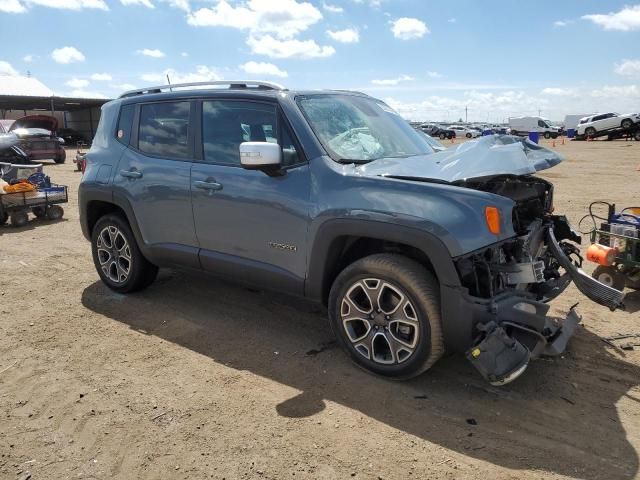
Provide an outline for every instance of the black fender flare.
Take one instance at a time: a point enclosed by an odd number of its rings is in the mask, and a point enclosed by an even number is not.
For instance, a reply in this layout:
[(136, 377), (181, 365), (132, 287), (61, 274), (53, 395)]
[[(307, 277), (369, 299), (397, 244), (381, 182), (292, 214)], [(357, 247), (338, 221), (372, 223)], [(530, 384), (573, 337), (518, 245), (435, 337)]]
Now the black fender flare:
[(451, 256), (445, 245), (436, 235), (423, 230), (408, 226), (362, 219), (337, 219), (324, 222), (317, 230), (314, 241), (310, 249), (308, 275), (305, 284), (305, 296), (320, 302), (327, 293), (323, 291), (325, 277), (331, 267), (330, 260), (331, 249), (338, 238), (346, 236), (368, 238), (399, 243), (413, 247), (424, 253), (431, 263), (441, 284), (456, 287), (460, 286), (460, 280)]

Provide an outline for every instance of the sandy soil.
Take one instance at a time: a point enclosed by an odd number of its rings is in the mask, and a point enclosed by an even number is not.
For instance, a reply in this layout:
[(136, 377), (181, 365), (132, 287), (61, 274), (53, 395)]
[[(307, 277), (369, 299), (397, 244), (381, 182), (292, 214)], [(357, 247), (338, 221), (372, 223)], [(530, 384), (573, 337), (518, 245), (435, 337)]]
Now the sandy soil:
[[(146, 291), (128, 297), (112, 293), (99, 282), (90, 257), (90, 248), (79, 229), (76, 190), (80, 177), (71, 163), (45, 167), (56, 182), (68, 184), (72, 193), (64, 220), (56, 223), (34, 220), (21, 229), (0, 226), (0, 479), (116, 478), (131, 479), (163, 478), (270, 479), (545, 478), (626, 479), (639, 476), (640, 422), (640, 350), (624, 351), (607, 346), (601, 336), (640, 332), (640, 293), (628, 295), (628, 311), (613, 313), (584, 299), (572, 286), (551, 308), (560, 315), (578, 300), (584, 321), (563, 358), (536, 361), (519, 381), (500, 389), (487, 386), (462, 356), (447, 357), (422, 377), (403, 384), (382, 380), (353, 367), (332, 341), (323, 311), (296, 301), (225, 284), (202, 275), (176, 271), (162, 271), (156, 283)], [(556, 183), (556, 209), (577, 223), (591, 200), (602, 199), (623, 205), (640, 204), (640, 142), (574, 142), (556, 147), (567, 155), (567, 161), (543, 175)]]

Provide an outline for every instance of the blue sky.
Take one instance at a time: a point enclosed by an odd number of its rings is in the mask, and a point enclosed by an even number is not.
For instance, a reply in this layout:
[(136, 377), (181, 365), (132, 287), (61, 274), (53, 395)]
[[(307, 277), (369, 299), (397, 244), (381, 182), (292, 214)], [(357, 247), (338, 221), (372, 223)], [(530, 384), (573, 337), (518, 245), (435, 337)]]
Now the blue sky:
[(500, 121), (509, 116), (541, 113), (548, 118), (561, 119), (566, 114), (608, 110), (639, 111), (640, 103), (640, 4), (618, 1), (574, 0), (525, 2), (520, 1), (338, 0), (321, 1), (267, 0), (0, 0), (0, 23), (6, 47), (0, 54), (0, 72), (14, 74), (30, 73), (58, 94), (113, 97), (131, 87), (163, 83), (167, 72), (173, 82), (242, 78), (258, 78), (280, 82), (291, 88), (327, 88), (358, 89), (384, 99), (409, 119), (457, 120), (469, 107), (469, 120)]

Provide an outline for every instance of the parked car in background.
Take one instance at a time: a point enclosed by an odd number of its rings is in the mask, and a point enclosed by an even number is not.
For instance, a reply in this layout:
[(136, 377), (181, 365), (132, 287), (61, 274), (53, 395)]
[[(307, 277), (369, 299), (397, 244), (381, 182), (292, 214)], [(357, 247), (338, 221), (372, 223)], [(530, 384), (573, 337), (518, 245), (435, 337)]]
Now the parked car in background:
[(540, 117), (534, 116), (529, 117), (515, 117), (509, 118), (509, 125), (512, 135), (526, 135), (530, 132), (536, 132), (548, 139), (549, 138), (557, 138), (560, 134), (560, 127), (554, 126), (550, 120)]
[(456, 137), (463, 138), (473, 138), (477, 137), (482, 134), (477, 130), (462, 126), (457, 125), (453, 125), (446, 128), (455, 131)]
[(424, 136), (429, 144), (433, 149), (436, 152), (443, 151), (447, 149), (448, 148), (431, 136), (420, 129), (415, 129), (418, 130)]
[(437, 125), (432, 125), (425, 127), (424, 125), (419, 128), (424, 132), (434, 138), (438, 138), (442, 140), (447, 139), (451, 139), (456, 137), (456, 134), (454, 130), (446, 128), (443, 128)]
[(14, 121), (15, 120), (7, 119), (0, 119), (0, 133), (8, 133), (10, 128)]
[(67, 145), (72, 146), (76, 146), (80, 142), (86, 142), (85, 137), (79, 132), (73, 129), (69, 128), (62, 128), (57, 131), (57, 136), (63, 139)]
[(63, 146), (64, 140), (60, 140), (57, 135), (58, 120), (54, 117), (45, 115), (31, 115), (15, 120), (8, 131), (15, 134), (19, 140), (18, 146), (29, 155), (30, 160), (52, 159), (57, 163), (64, 163), (66, 159), (66, 153)]
[(577, 127), (577, 134), (587, 136), (587, 137), (596, 135), (598, 133), (618, 128), (628, 129), (632, 128), (635, 124), (640, 122), (640, 114), (638, 113), (621, 114), (610, 112), (612, 113), (599, 114), (581, 119)]

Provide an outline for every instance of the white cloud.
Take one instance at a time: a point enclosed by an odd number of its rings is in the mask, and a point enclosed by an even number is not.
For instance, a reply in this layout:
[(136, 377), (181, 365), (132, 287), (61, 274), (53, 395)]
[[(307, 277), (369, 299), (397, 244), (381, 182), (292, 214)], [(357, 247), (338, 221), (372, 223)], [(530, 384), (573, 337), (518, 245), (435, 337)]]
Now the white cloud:
[(51, 54), (52, 59), (57, 63), (64, 64), (68, 64), (76, 62), (81, 62), (85, 61), (85, 57), (79, 50), (74, 47), (69, 46), (65, 46), (65, 47), (54, 49)]
[(375, 79), (371, 81), (372, 84), (382, 86), (393, 86), (397, 85), (402, 82), (414, 80), (414, 78), (407, 75), (402, 75), (396, 78), (390, 79)]
[(107, 11), (109, 9), (106, 3), (102, 0), (27, 0), (24, 2), (30, 6), (36, 5), (44, 7), (60, 9), (78, 10), (85, 9), (99, 9)]
[[(637, 104), (637, 100), (640, 99), (640, 85), (628, 85), (624, 86), (605, 86), (600, 89), (591, 90), (591, 97), (614, 99), (626, 103), (627, 108), (629, 103), (632, 99), (636, 100), (636, 106)], [(625, 110), (625, 108), (620, 108), (617, 110)]]
[(23, 61), (27, 63), (30, 63), (34, 61), (35, 57), (34, 55), (28, 54), (23, 57)]
[(607, 14), (595, 14), (585, 15), (580, 18), (591, 21), (606, 30), (614, 30), (623, 31), (640, 30), (640, 5), (635, 5), (633, 6), (626, 6), (621, 10), (617, 12), (611, 12)]
[(630, 60), (632, 59), (625, 59), (620, 63), (615, 65), (614, 72), (619, 75), (630, 77), (640, 77), (640, 59)]
[(144, 48), (146, 49), (139, 50), (136, 52), (142, 55), (154, 58), (160, 58), (165, 57), (165, 53), (158, 49), (150, 49)]
[(304, 31), (323, 18), (321, 12), (310, 3), (293, 0), (250, 0), (233, 6), (225, 0), (220, 0), (215, 6), (207, 8), (201, 8), (188, 15), (188, 24), (195, 26), (223, 26), (248, 31), (253, 34), (272, 34), (281, 39), (289, 39)]
[(22, 13), (26, 12), (26, 8), (20, 1), (16, 0), (0, 0), (0, 12), (9, 13)]
[(334, 40), (341, 43), (357, 43), (360, 39), (358, 30), (351, 28), (335, 31), (327, 30), (327, 34)]
[(575, 95), (576, 92), (574, 90), (570, 89), (554, 87), (548, 87), (543, 89), (541, 93), (546, 95), (559, 96), (564, 96)]
[(442, 74), (438, 73), (440, 72), (433, 71), (429, 71), (428, 70), (427, 75), (430, 78), (437, 79), (442, 78)]
[(112, 76), (110, 74), (104, 73), (95, 73), (90, 76), (91, 80), (98, 81), (110, 81), (112, 80)]
[(332, 13), (341, 13), (345, 10), (341, 7), (336, 5), (329, 4), (325, 2), (322, 3), (322, 8), (326, 11)]
[(156, 7), (151, 3), (151, 1), (149, 0), (120, 0), (121, 4), (126, 6), (135, 5), (139, 5), (152, 9)]
[(189, 12), (191, 11), (189, 0), (159, 0), (170, 5), (171, 7), (179, 9), (184, 11), (188, 13)]
[(13, 76), (17, 76), (18, 72), (13, 68), (11, 64), (5, 61), (0, 61), (0, 75)]
[(403, 17), (392, 22), (392, 30), (394, 37), (403, 40), (416, 39), (422, 37), (430, 32), (425, 23), (418, 19)]
[(73, 98), (83, 98), (102, 99), (107, 98), (103, 93), (94, 91), (89, 91), (79, 88), (81, 89), (76, 89), (66, 95)]
[(119, 90), (123, 91), (127, 91), (135, 89), (136, 87), (135, 85), (128, 83), (124, 83), (122, 84), (118, 84), (110, 85), (110, 87)]
[(149, 73), (141, 75), (141, 79), (146, 82), (158, 84), (166, 84), (168, 74), (171, 84), (211, 81), (222, 80), (222, 76), (213, 69), (203, 65), (199, 65), (194, 72), (179, 72), (171, 68), (159, 73)]
[(553, 24), (554, 27), (560, 27), (558, 28), (564, 27), (568, 25), (568, 22), (559, 20), (557, 22), (556, 20)]
[(275, 76), (279, 77), (284, 78), (288, 76), (287, 72), (280, 69), (275, 65), (271, 63), (250, 61), (240, 66), (241, 69), (247, 73), (253, 75), (258, 75)]
[(299, 40), (295, 39), (285, 40), (279, 40), (269, 35), (266, 35), (259, 38), (251, 36), (247, 39), (247, 44), (251, 49), (252, 53), (263, 55), (273, 58), (301, 58), (303, 59), (329, 57), (335, 53), (335, 49), (330, 46), (320, 46), (313, 40)]
[(447, 19), (448, 23), (452, 23), (452, 24), (457, 22), (457, 19), (455, 17), (451, 17), (453, 18), (449, 18), (448, 21)]
[(186, 52), (181, 52), (181, 56), (183, 57), (187, 57), (190, 55)]
[(67, 81), (65, 84), (74, 89), (83, 89), (89, 86), (90, 82), (86, 79), (72, 78), (73, 79)]

